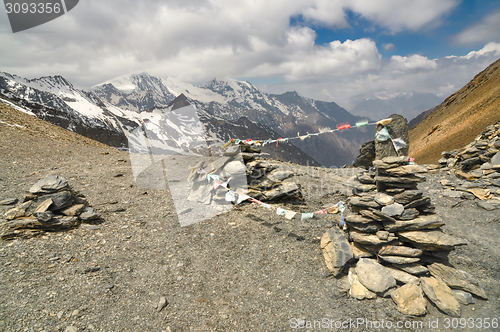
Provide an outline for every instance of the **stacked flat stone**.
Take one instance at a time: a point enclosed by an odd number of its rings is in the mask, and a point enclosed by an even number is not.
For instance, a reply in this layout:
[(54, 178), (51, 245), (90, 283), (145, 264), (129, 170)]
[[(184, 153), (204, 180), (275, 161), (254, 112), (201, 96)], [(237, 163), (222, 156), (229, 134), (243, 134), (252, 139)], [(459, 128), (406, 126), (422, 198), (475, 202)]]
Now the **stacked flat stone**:
[(84, 196), (73, 190), (65, 179), (57, 175), (52, 175), (38, 181), (23, 198), (23, 203), (6, 212), (4, 218), (8, 221), (5, 225), (7, 232), (2, 235), (2, 239), (11, 238), (17, 236), (24, 236), (37, 235), (44, 231), (54, 231), (73, 228), (79, 226), (81, 222), (93, 222), (101, 218), (99, 215), (88, 203)]
[(471, 181), (478, 180), (483, 180), (490, 183), (494, 186), (500, 187), (500, 122), (489, 126), (481, 133), (477, 136), (473, 142), (462, 148), (451, 151), (446, 151), (442, 152), (442, 157), (438, 162), (442, 169), (452, 169), (458, 177)]
[[(407, 156), (400, 157), (387, 157), (373, 162), (376, 169), (361, 174), (351, 181), (355, 195), (350, 198), (349, 203), (352, 213), (345, 216), (347, 230), (343, 231), (336, 227), (328, 230), (320, 241), (327, 266), (336, 277), (349, 267), (350, 295), (358, 299), (368, 299), (391, 296), (401, 313), (418, 316), (426, 314), (426, 301), (424, 295), (445, 313), (454, 316), (460, 316), (460, 301), (466, 305), (464, 298), (471, 294), (485, 299), (486, 295), (475, 279), (467, 273), (439, 263), (457, 246), (465, 245), (466, 241), (447, 234), (440, 227), (444, 225), (443, 220), (436, 214), (431, 199), (418, 190), (418, 184), (426, 180), (422, 175), (427, 172), (427, 168), (417, 165), (411, 165)], [(370, 185), (368, 192), (359, 190), (364, 185)], [(464, 289), (469, 295), (463, 294)]]
[[(293, 178), (295, 172), (289, 171), (284, 171), (279, 169), (279, 163), (256, 158), (262, 151), (253, 145), (243, 143), (237, 144), (234, 143), (225, 148), (223, 156), (216, 159), (214, 163), (209, 167), (201, 163), (196, 166), (192, 171), (188, 180), (193, 182), (192, 194), (189, 199), (199, 201), (208, 197), (217, 202), (221, 202), (225, 201), (226, 189), (221, 187), (214, 191), (212, 184), (208, 184), (206, 180), (206, 173), (198, 174), (195, 169), (203, 168), (210, 174), (214, 174), (219, 176), (221, 183), (232, 178), (229, 183), (229, 187), (236, 191), (236, 195), (244, 194), (261, 201), (269, 201), (288, 197), (301, 198), (301, 190)], [(247, 187), (247, 191), (240, 190)], [(196, 195), (196, 193), (203, 193), (203, 195)], [(243, 176), (244, 182), (240, 181)], [(206, 202), (210, 202), (209, 198)]]

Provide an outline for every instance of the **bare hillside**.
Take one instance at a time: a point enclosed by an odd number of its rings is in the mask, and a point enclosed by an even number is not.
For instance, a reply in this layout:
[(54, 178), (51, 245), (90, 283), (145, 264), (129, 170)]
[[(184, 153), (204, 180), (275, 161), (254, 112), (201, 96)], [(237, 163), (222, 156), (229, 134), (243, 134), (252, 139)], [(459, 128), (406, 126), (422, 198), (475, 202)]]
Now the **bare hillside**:
[(420, 163), (435, 163), (440, 157), (441, 152), (455, 149), (463, 146), (474, 140), (475, 137), (489, 125), (496, 123), (500, 120), (500, 69), (500, 60), (498, 60), (476, 76), (466, 85), (461, 89), (447, 98), (440, 106), (410, 131), (410, 155)]

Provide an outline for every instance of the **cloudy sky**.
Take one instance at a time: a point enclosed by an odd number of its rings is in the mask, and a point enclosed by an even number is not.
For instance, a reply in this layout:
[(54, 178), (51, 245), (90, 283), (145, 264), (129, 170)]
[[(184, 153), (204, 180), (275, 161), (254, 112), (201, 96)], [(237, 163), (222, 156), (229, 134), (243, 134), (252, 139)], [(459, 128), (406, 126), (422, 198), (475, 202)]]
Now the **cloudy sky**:
[(387, 97), (410, 91), (435, 93), (444, 98), (464, 85), (476, 74), (500, 57), (500, 1), (479, 0), (462, 1), (454, 0), (232, 0), (82, 0), (74, 9), (58, 19), (32, 29), (13, 34), (4, 8), (0, 12), (0, 70), (28, 78), (61, 74), (77, 87), (86, 89), (96, 84), (127, 73), (147, 72), (160, 77), (172, 77), (195, 84), (201, 84), (215, 77), (247, 80), (267, 92), (278, 93), (295, 90), (307, 97), (335, 102), (348, 109), (359, 96)]

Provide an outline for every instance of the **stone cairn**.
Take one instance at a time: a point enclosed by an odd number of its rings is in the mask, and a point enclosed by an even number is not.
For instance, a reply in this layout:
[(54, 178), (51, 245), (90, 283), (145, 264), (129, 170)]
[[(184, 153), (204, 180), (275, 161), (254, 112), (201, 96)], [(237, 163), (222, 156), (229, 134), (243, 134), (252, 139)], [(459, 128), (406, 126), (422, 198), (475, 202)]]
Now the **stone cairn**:
[(473, 142), (462, 148), (451, 151), (442, 152), (442, 157), (438, 162), (442, 170), (453, 170), (457, 176), (469, 181), (483, 181), (486, 185), (490, 185), (500, 187), (500, 122), (489, 126), (481, 133), (477, 136)]
[[(218, 176), (221, 183), (228, 181), (231, 177), (236, 180), (230, 180), (228, 189), (235, 190), (236, 195), (247, 195), (261, 201), (269, 201), (287, 197), (292, 197), (300, 200), (302, 196), (299, 185), (293, 180), (294, 172), (290, 171), (284, 171), (279, 169), (279, 163), (273, 163), (272, 161), (261, 159), (257, 157), (261, 150), (257, 147), (253, 145), (241, 142), (237, 144), (232, 143), (224, 149), (223, 156), (215, 158), (214, 162), (209, 165), (203, 162), (198, 163), (192, 170), (190, 175), (187, 180), (192, 182), (192, 193), (203, 192), (204, 199), (210, 195), (213, 200), (217, 202), (225, 201), (226, 197), (227, 189), (221, 186), (213, 192), (213, 184), (208, 184), (206, 180), (207, 174), (213, 174)], [(238, 175), (244, 173), (246, 175), (244, 183), (238, 180)], [(199, 201), (198, 195), (191, 195), (190, 199)], [(248, 191), (241, 190), (241, 187), (247, 187)], [(203, 169), (207, 172), (200, 173), (199, 169)]]
[[(57, 175), (52, 175), (40, 180), (30, 188), (28, 193), (24, 195), (23, 202), (5, 213), (5, 218), (7, 221), (4, 225), (7, 231), (2, 235), (2, 239), (7, 239), (20, 236), (27, 237), (38, 235), (44, 232), (64, 230), (77, 227), (83, 222), (95, 222), (100, 220), (100, 215), (90, 206), (83, 195), (73, 190), (65, 179)], [(11, 204), (15, 204), (18, 200), (12, 200)]]
[(345, 216), (345, 225), (343, 230), (333, 227), (324, 234), (321, 240), (321, 245), (327, 266), (334, 276), (340, 276), (344, 270), (348, 270), (348, 277), (350, 284), (349, 294), (356, 299), (372, 299), (378, 296), (392, 298), (401, 313), (410, 315), (419, 316), (426, 314), (427, 301), (424, 295), (447, 315), (460, 317), (460, 305), (473, 303), (472, 295), (486, 299), (486, 293), (469, 273), (450, 267), (447, 258), (448, 253), (456, 247), (467, 244), (465, 240), (446, 234), (441, 228), (444, 224), (443, 220), (436, 214), (431, 199), (418, 189), (417, 185), (425, 180), (422, 174), (427, 172), (426, 168), (409, 162), (409, 156), (399, 156), (394, 155), (374, 160), (372, 168), (350, 180), (354, 195), (348, 200), (352, 213)]

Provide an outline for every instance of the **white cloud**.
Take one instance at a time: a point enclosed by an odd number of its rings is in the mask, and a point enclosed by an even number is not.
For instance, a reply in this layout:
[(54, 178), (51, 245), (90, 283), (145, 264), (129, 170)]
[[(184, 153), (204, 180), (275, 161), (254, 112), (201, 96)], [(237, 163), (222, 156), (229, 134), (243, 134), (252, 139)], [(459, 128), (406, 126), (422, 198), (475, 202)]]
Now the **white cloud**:
[(461, 44), (483, 44), (491, 41), (495, 41), (500, 42), (500, 10), (497, 10), (484, 17), (481, 21), (474, 24), (468, 27), (456, 35), (454, 39), (456, 43)]
[(419, 55), (414, 55), (406, 57), (396, 55), (392, 56), (387, 67), (389, 69), (398, 71), (419, 70), (431, 70), (436, 68), (437, 66), (436, 60), (430, 60), (426, 57)]
[(379, 0), (375, 1), (371, 0), (321, 0), (314, 1), (314, 5), (303, 10), (302, 14), (308, 19), (327, 26), (336, 27), (348, 27), (350, 23), (346, 22), (344, 9), (350, 10), (371, 22), (387, 29), (391, 32), (395, 33), (406, 29), (416, 31), (430, 24), (435, 24), (459, 4), (459, 0), (408, 0), (404, 1), (398, 0)]
[(384, 50), (386, 51), (395, 50), (396, 48), (394, 44), (392, 43), (384, 43), (381, 45)]
[[(201, 83), (216, 77), (232, 77), (285, 82), (265, 87), (269, 91), (279, 93), (289, 90), (296, 90), (308, 97), (336, 102), (348, 108), (353, 97), (363, 94), (377, 94), (413, 91), (439, 93), (444, 96), (459, 88), (499, 56), (499, 44), (493, 43), (466, 56), (429, 59), (421, 55), (395, 56), (387, 60), (383, 60), (374, 41), (366, 38), (332, 42), (325, 45), (315, 45), (315, 26), (349, 27), (346, 14), (351, 11), (355, 17), (362, 17), (375, 27), (394, 33), (404, 30), (419, 31), (434, 26), (458, 4), (457, 0), (383, 0), (379, 1), (359, 0), (307, 0), (299, 1), (277, 0), (236, 1), (232, 0), (142, 0), (81, 1), (71, 12), (52, 22), (24, 32), (11, 34), (6, 15), (0, 18), (0, 40), (2, 51), (0, 55), (0, 70), (31, 78), (46, 75), (63, 75), (78, 87), (85, 88), (123, 74), (144, 71), (163, 77), (169, 76), (192, 83)], [(311, 27), (290, 25), (290, 19), (302, 14), (307, 22), (315, 22)], [(394, 49), (394, 44), (379, 45), (386, 49)], [(494, 22), (491, 18), (484, 22)]]

